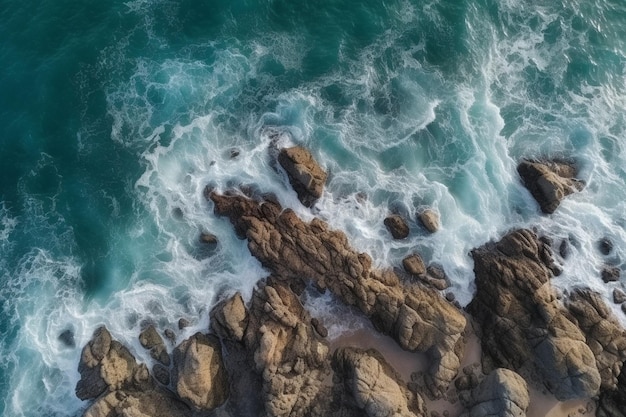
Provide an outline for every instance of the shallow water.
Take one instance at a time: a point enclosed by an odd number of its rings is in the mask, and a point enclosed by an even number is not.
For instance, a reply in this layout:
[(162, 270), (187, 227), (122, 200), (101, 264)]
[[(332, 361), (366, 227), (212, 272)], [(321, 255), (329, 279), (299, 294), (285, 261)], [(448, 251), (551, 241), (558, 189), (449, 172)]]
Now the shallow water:
[[(98, 325), (105, 324), (143, 360), (149, 360), (136, 341), (142, 321), (153, 321), (159, 329), (174, 328), (180, 316), (190, 319), (193, 325), (178, 334), (179, 339), (208, 326), (208, 309), (219, 294), (239, 290), (247, 297), (264, 272), (225, 219), (216, 219), (201, 192), (207, 183), (222, 190), (245, 183), (276, 194), (281, 202), (306, 218), (317, 215), (347, 233), (355, 248), (369, 252), (379, 266), (397, 265), (406, 254), (418, 250), (428, 262), (443, 264), (459, 302), (468, 303), (474, 287), (470, 250), (514, 227), (534, 227), (554, 238), (555, 246), (569, 238), (572, 252), (555, 284), (564, 289), (583, 284), (607, 294), (622, 282), (604, 285), (598, 276), (605, 262), (622, 267), (625, 247), (626, 155), (624, 148), (626, 5), (618, 1), (498, 1), (400, 0), (355, 2), (344, 0), (315, 2), (275, 0), (193, 2), (160, 0), (106, 1), (88, 5), (68, 0), (34, 4), (5, 0), (0, 8), (0, 55), (4, 64), (0, 76), (0, 256), (0, 414), (7, 416), (75, 416), (85, 407), (73, 394), (80, 349)], [(567, 198), (552, 216), (541, 215), (533, 199), (520, 183), (514, 168), (521, 157), (570, 156), (580, 165), (585, 191)], [(300, 205), (286, 178), (272, 169), (268, 148), (274, 134), (281, 134), (281, 142), (305, 145), (331, 174), (324, 194), (312, 212)], [(391, 241), (382, 221), (391, 210), (411, 217), (411, 237), (402, 241)], [(425, 235), (413, 214), (426, 205), (441, 213), (442, 227), (435, 235)], [(212, 232), (220, 239), (216, 248), (202, 248), (197, 239), (202, 230)], [(616, 246), (607, 258), (597, 250), (597, 241), (606, 235)], [(75, 347), (65, 346), (57, 336), (69, 328), (75, 334)]]

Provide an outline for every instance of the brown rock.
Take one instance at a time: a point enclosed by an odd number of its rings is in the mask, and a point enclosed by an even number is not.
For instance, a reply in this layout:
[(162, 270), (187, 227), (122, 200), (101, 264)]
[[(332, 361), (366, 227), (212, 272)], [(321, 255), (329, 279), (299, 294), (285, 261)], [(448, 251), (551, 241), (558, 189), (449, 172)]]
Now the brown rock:
[(454, 378), (460, 364), (458, 349), (464, 342), (462, 333), (466, 325), (466, 319), (458, 310), (434, 290), (415, 285), (403, 285), (394, 271), (382, 271), (372, 268), (372, 260), (368, 255), (354, 251), (349, 245), (344, 234), (330, 229), (320, 219), (313, 219), (310, 223), (302, 222), (291, 209), (284, 210), (274, 201), (257, 201), (232, 193), (221, 195), (212, 192), (209, 196), (214, 203), (216, 215), (228, 215), (239, 237), (247, 238), (250, 251), (266, 268), (273, 272), (276, 279), (288, 281), (305, 277), (322, 289), (327, 288), (346, 303), (357, 307), (383, 332), (392, 336), (404, 349), (426, 352), (432, 360), (427, 382), (432, 395), (440, 395)]
[(139, 390), (150, 389), (155, 386), (145, 365), (139, 365), (128, 349), (113, 339), (107, 329), (103, 326), (95, 330), (92, 339), (83, 349), (78, 369), (81, 377), (76, 387), (76, 396), (82, 400), (95, 398), (106, 392), (110, 392), (118, 390)]
[(280, 164), (286, 172), (289, 178), (290, 183), (296, 192), (300, 201), (307, 207), (312, 207), (315, 202), (321, 197), (327, 177), (327, 175), (314, 159), (310, 152), (306, 149), (299, 146), (281, 149), (278, 158)]
[(158, 333), (153, 325), (150, 325), (140, 333), (139, 340), (142, 346), (150, 352), (151, 357), (166, 366), (170, 366), (170, 358), (162, 338)]
[(408, 224), (405, 219), (401, 216), (397, 214), (393, 214), (384, 219), (384, 223), (394, 239), (405, 239), (409, 234), (409, 228)]
[(435, 211), (431, 209), (426, 209), (418, 213), (417, 217), (420, 222), (428, 232), (433, 233), (439, 230), (439, 214)]
[(477, 387), (472, 390), (470, 401), (466, 406), (469, 410), (459, 417), (482, 416), (515, 417), (526, 416), (526, 412), (528, 408), (530, 401), (527, 385), (523, 378), (516, 373), (508, 369), (498, 368), (490, 373)]
[(391, 416), (414, 417), (425, 417), (427, 414), (423, 399), (417, 394), (411, 393), (402, 381), (400, 377), (378, 352), (374, 349), (364, 350), (346, 347), (337, 349), (333, 356), (333, 367), (335, 374), (342, 383), (347, 392), (352, 398), (357, 408), (361, 410), (369, 417), (384, 417)]
[(523, 183), (539, 204), (541, 209), (545, 213), (550, 214), (554, 212), (560, 203), (562, 199), (568, 195), (581, 190), (584, 186), (584, 182), (575, 178), (577, 171), (573, 164), (557, 161), (532, 161), (524, 160), (518, 165), (517, 170), (521, 178)]
[(219, 340), (213, 336), (196, 333), (176, 347), (173, 354), (174, 360), (172, 379), (172, 384), (175, 388), (180, 398), (196, 410), (209, 411), (224, 403), (229, 396), (229, 386), (228, 377), (222, 359), (221, 346)]
[(205, 244), (214, 245), (218, 243), (218, 241), (217, 236), (211, 233), (207, 232), (202, 232), (200, 235), (200, 242)]
[(311, 320), (311, 324), (315, 330), (320, 336), (324, 338), (328, 336), (328, 331), (324, 325), (317, 319), (316, 318), (312, 318)]
[(211, 327), (220, 338), (234, 340), (239, 342), (242, 341), (248, 324), (248, 314), (241, 295), (238, 291), (234, 296), (217, 304), (211, 312), (210, 316), (211, 320)]
[(586, 338), (586, 342), (593, 352), (602, 381), (601, 390), (616, 390), (618, 379), (624, 363), (626, 359), (626, 331), (604, 301), (601, 295), (588, 289), (575, 289), (566, 301), (566, 305), (578, 323)]
[(472, 251), (475, 267), (477, 293), (467, 309), (482, 327), (481, 343), (486, 366), (491, 367), (504, 367), (518, 371), (533, 371), (538, 377), (559, 400), (592, 397), (597, 394), (601, 381), (593, 353), (586, 344), (585, 336), (571, 319), (566, 309), (557, 299), (555, 292), (549, 284), (551, 274), (550, 265), (552, 261), (548, 247), (530, 230), (516, 230), (504, 236), (500, 242), (487, 244)]
[(426, 267), (422, 259), (419, 254), (415, 253), (410, 255), (403, 259), (403, 266), (406, 272), (416, 277), (425, 275), (426, 271)]
[(191, 410), (167, 391), (162, 389), (144, 391), (115, 391), (101, 397), (84, 412), (83, 417), (181, 417), (191, 417)]

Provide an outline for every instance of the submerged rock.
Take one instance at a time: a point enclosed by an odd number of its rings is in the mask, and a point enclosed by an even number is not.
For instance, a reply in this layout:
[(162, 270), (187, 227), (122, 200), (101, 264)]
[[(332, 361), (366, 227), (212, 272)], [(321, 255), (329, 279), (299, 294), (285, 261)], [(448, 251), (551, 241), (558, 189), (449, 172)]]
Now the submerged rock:
[(547, 214), (553, 213), (563, 199), (568, 195), (582, 190), (584, 186), (584, 182), (575, 178), (577, 171), (574, 165), (570, 163), (558, 161), (536, 161), (524, 160), (518, 165), (517, 170), (525, 187), (527, 188), (538, 203), (542, 211)]
[(65, 330), (59, 334), (58, 339), (67, 347), (73, 348), (76, 346), (75, 342), (74, 333), (72, 330), (68, 329)]
[(175, 388), (180, 398), (196, 410), (209, 411), (223, 404), (229, 396), (229, 387), (228, 376), (222, 359), (221, 344), (215, 336), (196, 333), (176, 347), (173, 354), (174, 362), (172, 380), (172, 384)]
[(327, 177), (326, 173), (319, 165), (308, 150), (299, 146), (286, 148), (281, 149), (278, 157), (278, 161), (288, 175), (289, 180), (299, 199), (305, 207), (312, 207), (317, 200), (321, 197)]
[(550, 284), (552, 258), (548, 247), (531, 230), (516, 230), (506, 235), (498, 243), (489, 243), (472, 251), (477, 290), (474, 298), (467, 308), (481, 326), (481, 343), (483, 350), (483, 364), (488, 368), (504, 367), (520, 372), (533, 372), (559, 400), (594, 397), (599, 391), (601, 380), (593, 353), (587, 345), (585, 336), (573, 321), (565, 308), (558, 300)]
[(603, 268), (601, 272), (601, 276), (602, 280), (606, 283), (618, 281), (620, 278), (621, 272), (619, 268), (617, 267), (611, 266), (607, 266)]
[(229, 217), (239, 237), (247, 238), (250, 251), (264, 266), (274, 273), (275, 278), (289, 282), (308, 278), (320, 289), (328, 288), (346, 304), (358, 307), (380, 331), (390, 335), (406, 350), (426, 352), (431, 363), (426, 380), (431, 395), (438, 396), (446, 389), (455, 376), (460, 365), (460, 356), (464, 343), (462, 333), (466, 325), (466, 319), (457, 309), (434, 290), (416, 285), (403, 285), (394, 271), (383, 271), (373, 268), (371, 258), (366, 254), (357, 252), (352, 249), (343, 233), (329, 229), (325, 223), (316, 218), (309, 223), (303, 221), (290, 209), (283, 210), (277, 202), (264, 200), (256, 201), (241, 195), (230, 193), (223, 195), (212, 192), (208, 195), (214, 203), (216, 214)]

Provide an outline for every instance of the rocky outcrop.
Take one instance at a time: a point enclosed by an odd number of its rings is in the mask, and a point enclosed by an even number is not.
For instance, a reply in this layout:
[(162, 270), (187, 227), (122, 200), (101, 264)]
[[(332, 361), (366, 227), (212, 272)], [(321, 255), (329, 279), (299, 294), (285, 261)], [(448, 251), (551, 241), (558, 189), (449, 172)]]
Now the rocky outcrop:
[(432, 209), (426, 209), (418, 213), (417, 217), (420, 222), (425, 229), (430, 233), (434, 233), (439, 230), (440, 225), (439, 216), (437, 212)]
[(466, 320), (462, 313), (435, 291), (418, 285), (402, 285), (395, 272), (378, 270), (372, 267), (372, 259), (366, 254), (356, 252), (350, 247), (344, 234), (330, 229), (325, 223), (316, 218), (309, 223), (302, 221), (291, 209), (284, 209), (275, 201), (255, 200), (233, 192), (221, 195), (209, 190), (207, 195), (214, 202), (216, 214), (229, 217), (239, 237), (248, 239), (248, 246), (252, 254), (279, 279), (294, 283), (304, 278), (312, 280), (319, 289), (328, 288), (346, 304), (358, 307), (374, 324), (380, 331), (390, 335), (406, 350), (426, 352), (430, 358), (431, 364), (426, 381), (432, 395), (437, 396), (445, 390), (456, 374), (460, 365), (460, 356), (464, 342), (462, 333), (466, 325)]
[(286, 148), (281, 149), (278, 155), (278, 161), (287, 174), (290, 182), (293, 188), (296, 192), (300, 201), (307, 207), (312, 207), (315, 202), (321, 197), (327, 177), (326, 173), (319, 165), (308, 150), (299, 146)]
[(585, 335), (587, 344), (595, 356), (597, 368), (601, 374), (601, 390), (616, 390), (619, 376), (626, 358), (626, 332), (604, 301), (601, 295), (588, 289), (575, 289), (566, 300), (566, 306), (577, 321), (578, 325)]
[(196, 410), (209, 411), (223, 404), (229, 396), (229, 387), (228, 376), (222, 359), (221, 344), (215, 336), (196, 333), (176, 347), (173, 353), (174, 364), (172, 378), (172, 384), (180, 398)]
[(507, 369), (499, 368), (494, 370), (481, 381), (479, 385), (470, 391), (467, 399), (463, 396), (460, 397), (468, 411), (464, 412), (460, 417), (480, 417), (487, 416), (510, 417), (525, 417), (530, 402), (527, 384), (521, 376), (514, 372)]
[(385, 360), (380, 353), (373, 349), (365, 350), (354, 348), (338, 348), (333, 355), (333, 368), (338, 379), (351, 400), (353, 407), (362, 411), (363, 415), (370, 417), (421, 417), (427, 415), (423, 399), (418, 395), (409, 391), (399, 376)]
[(384, 223), (386, 227), (391, 234), (394, 239), (405, 239), (409, 234), (409, 228), (408, 224), (405, 219), (401, 216), (397, 214), (393, 214), (384, 219)]
[(573, 164), (561, 161), (536, 161), (524, 160), (518, 165), (517, 170), (525, 187), (527, 188), (538, 203), (543, 213), (550, 214), (554, 212), (562, 200), (568, 195), (581, 190), (584, 186), (584, 182), (575, 178), (577, 171)]
[(105, 393), (122, 390), (133, 391), (151, 390), (154, 386), (154, 382), (150, 376), (147, 367), (143, 364), (138, 364), (133, 356), (127, 348), (117, 341), (112, 339), (111, 335), (105, 327), (100, 327), (95, 331), (91, 341), (83, 348), (78, 369), (81, 377), (76, 386), (76, 396), (82, 400), (94, 399)]
[(505, 367), (520, 372), (532, 372), (560, 400), (594, 397), (598, 392), (601, 379), (593, 353), (587, 345), (585, 336), (559, 301), (549, 283), (553, 266), (549, 247), (530, 230), (516, 230), (504, 236), (500, 242), (487, 244), (472, 251), (477, 293), (467, 309), (481, 326), (481, 340), (485, 368)]
[(211, 327), (220, 338), (240, 342), (242, 341), (248, 324), (249, 316), (242, 297), (240, 293), (237, 293), (231, 297), (218, 303), (211, 311), (210, 315), (211, 319)]
[(118, 391), (112, 392), (100, 398), (84, 412), (83, 417), (191, 417), (191, 412), (188, 407), (177, 399), (167, 391), (160, 388), (155, 390), (139, 391)]
[(306, 415), (317, 406), (316, 399), (323, 387), (323, 382), (329, 373), (327, 359), (329, 352), (328, 343), (314, 332), (309, 314), (302, 306), (297, 296), (284, 284), (270, 279), (268, 283), (262, 283), (253, 295), (250, 306), (250, 320), (245, 336), (245, 343), (249, 351), (253, 353), (254, 368), (262, 375), (265, 410), (268, 416), (285, 416)]

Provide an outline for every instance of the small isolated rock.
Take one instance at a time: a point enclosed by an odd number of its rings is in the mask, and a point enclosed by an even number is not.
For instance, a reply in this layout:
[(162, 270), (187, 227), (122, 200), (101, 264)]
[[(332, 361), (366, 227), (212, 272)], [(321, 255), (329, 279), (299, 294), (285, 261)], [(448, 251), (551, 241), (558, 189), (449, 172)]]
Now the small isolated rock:
[(176, 335), (174, 331), (170, 329), (166, 329), (164, 332), (165, 337), (173, 344), (176, 342)]
[(288, 175), (290, 183), (304, 206), (311, 207), (321, 197), (327, 177), (326, 173), (319, 165), (308, 150), (299, 146), (288, 148), (282, 148), (278, 156), (278, 161)]
[(197, 410), (209, 411), (224, 403), (229, 395), (229, 386), (228, 379), (222, 358), (221, 345), (218, 339), (214, 336), (197, 333), (182, 342), (174, 351), (174, 364), (172, 380), (173, 385), (181, 399)]
[(181, 330), (190, 326), (190, 321), (184, 318), (180, 318), (178, 322), (178, 328)]
[(620, 269), (617, 267), (606, 267), (602, 270), (601, 275), (602, 279), (605, 283), (618, 281), (620, 277)]
[(415, 276), (420, 276), (425, 275), (426, 271), (426, 267), (420, 255), (416, 253), (410, 255), (403, 259), (402, 263), (405, 270), (408, 273)]
[(613, 299), (614, 303), (619, 304), (626, 302), (626, 292), (618, 288), (615, 288), (613, 292)]
[(600, 252), (604, 255), (609, 255), (613, 248), (613, 244), (611, 240), (606, 237), (604, 237), (598, 241), (598, 248)]
[(233, 159), (237, 158), (240, 154), (240, 150), (236, 148), (231, 148), (229, 154), (231, 159)]
[(568, 195), (581, 190), (584, 186), (584, 182), (575, 178), (577, 171), (574, 165), (570, 163), (558, 161), (534, 161), (524, 160), (518, 165), (517, 170), (525, 187), (527, 188), (538, 203), (543, 213), (550, 214), (554, 212), (562, 200)]
[(564, 260), (568, 258), (571, 253), (571, 250), (569, 242), (567, 239), (563, 239), (559, 247), (559, 253), (560, 255)]
[(439, 214), (435, 211), (431, 209), (426, 209), (419, 213), (418, 214), (418, 219), (427, 231), (431, 233), (434, 233), (439, 230)]
[(212, 245), (217, 244), (218, 240), (216, 236), (214, 234), (207, 232), (202, 232), (199, 239), (201, 243)]
[(409, 234), (409, 227), (407, 221), (401, 216), (397, 214), (392, 214), (385, 219), (384, 223), (387, 228), (392, 235), (394, 239), (405, 239)]

